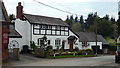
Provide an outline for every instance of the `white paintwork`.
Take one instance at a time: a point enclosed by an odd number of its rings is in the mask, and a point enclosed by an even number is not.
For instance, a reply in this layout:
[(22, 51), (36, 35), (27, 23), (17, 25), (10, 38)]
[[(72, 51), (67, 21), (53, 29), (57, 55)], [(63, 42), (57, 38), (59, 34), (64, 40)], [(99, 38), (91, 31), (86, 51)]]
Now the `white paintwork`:
[[(10, 38), (10, 41), (15, 40), (19, 42), (20, 50), (21, 50), (23, 45), (30, 45), (30, 25), (28, 21), (21, 21), (20, 19), (16, 19), (15, 22), (15, 30), (23, 37), (21, 38)], [(10, 42), (9, 43), (10, 45)]]
[[(34, 41), (36, 44), (37, 46), (38, 40), (37, 42), (38, 38), (41, 38), (45, 35), (34, 35), (33, 32), (33, 25), (31, 24), (27, 21), (23, 21), (19, 19), (16, 19), (15, 22), (15, 30), (20, 33), (20, 35), (23, 37), (19, 39), (15, 38), (10, 38), (10, 41), (15, 40), (19, 42), (19, 47), (21, 51), (23, 45), (27, 45), (30, 46), (30, 41)], [(67, 38), (70, 36), (76, 36), (78, 38), (70, 29), (69, 31), (69, 36), (61, 36), (51, 35), (47, 35), (47, 39), (50, 40), (50, 45), (52, 45), (55, 50), (56, 48), (55, 43), (55, 39), (60, 38), (61, 40), (61, 44), (59, 45), (62, 45), (62, 41), (65, 40), (65, 49), (69, 49), (69, 46)], [(79, 46), (81, 45), (74, 45), (76, 44), (72, 45), (75, 46), (73, 48), (77, 47), (76, 46), (80, 48)], [(75, 42), (78, 44), (80, 43), (78, 41), (79, 39)], [(67, 27), (64, 29), (66, 30), (69, 28)], [(53, 25), (54, 28), (52, 29), (56, 29), (55, 28)], [(44, 31), (43, 32), (44, 34)]]
[[(65, 49), (69, 49), (69, 46), (67, 38), (70, 36), (76, 36), (78, 38), (75, 34), (69, 30), (69, 36), (60, 36), (50, 35), (46, 35), (47, 36), (47, 40), (50, 40), (50, 45), (52, 45), (54, 50), (55, 49), (56, 49), (55, 43), (55, 39), (60, 38), (61, 40), (61, 44), (59, 45), (62, 45), (62, 41), (65, 40)], [(34, 35), (33, 33), (33, 29), (32, 30), (32, 42), (33, 40), (36, 44), (37, 46), (37, 43), (38, 41), (37, 42), (38, 38), (42, 38), (44, 35)], [(74, 46), (73, 49), (75, 46), (79, 46), (74, 44), (73, 46)], [(67, 27), (64, 29), (69, 29)], [(32, 29), (33, 27), (33, 26), (32, 24)], [(55, 29), (55, 27), (52, 28)], [(78, 43), (77, 40), (76, 43)], [(80, 39), (78, 39), (78, 40), (79, 40)]]
[(117, 43), (120, 43), (120, 35), (117, 39)]
[[(30, 48), (30, 41), (34, 41), (36, 44), (37, 46), (38, 44), (38, 39), (43, 37), (44, 35), (34, 35), (33, 32), (33, 24), (31, 24), (27, 21), (23, 21), (19, 19), (16, 19), (15, 22), (15, 28), (20, 34), (21, 36), (22, 34), (22, 38), (18, 39), (14, 38), (11, 39), (10, 37), (10, 41), (15, 40), (17, 40), (18, 41), (20, 46), (20, 50), (21, 50), (23, 45), (28, 45)], [(78, 38), (77, 39), (75, 43), (74, 45), (73, 43), (73, 48), (78, 47), (80, 49), (89, 49), (93, 47), (91, 46), (96, 46), (96, 42), (88, 42), (86, 43), (90, 45), (86, 47), (82, 47), (82, 42), (79, 42), (79, 38), (70, 30), (69, 31), (69, 36), (64, 36), (50, 35), (46, 35), (47, 36), (47, 40), (50, 40), (50, 45), (52, 45), (54, 50), (55, 48), (56, 50), (55, 41), (58, 37), (59, 38), (61, 39), (61, 44), (59, 45), (62, 45), (62, 41), (65, 40), (65, 49), (69, 49), (69, 46), (67, 38), (70, 36), (74, 36)], [(97, 42), (97, 45), (101, 47), (99, 48), (102, 49), (102, 42)], [(65, 30), (69, 29), (67, 28), (69, 27), (65, 27)], [(54, 25), (53, 28), (54, 29), (55, 29)], [(51, 31), (47, 31), (48, 33)], [(44, 34), (44, 31), (43, 32)]]
[[(83, 47), (82, 46), (82, 42), (78, 43), (81, 45), (81, 49), (92, 49), (92, 46), (96, 46), (96, 42), (87, 42), (87, 45), (89, 46)], [(102, 49), (102, 42), (97, 42), (97, 46), (100, 46), (100, 49)]]
[[(15, 48), (20, 48), (20, 52), (22, 47), (21, 45), (23, 45), (22, 42), (22, 38), (9, 38), (9, 42), (8, 46), (9, 50)], [(14, 40), (17, 41), (19, 46), (18, 46), (12, 47), (14, 46), (10, 43)]]

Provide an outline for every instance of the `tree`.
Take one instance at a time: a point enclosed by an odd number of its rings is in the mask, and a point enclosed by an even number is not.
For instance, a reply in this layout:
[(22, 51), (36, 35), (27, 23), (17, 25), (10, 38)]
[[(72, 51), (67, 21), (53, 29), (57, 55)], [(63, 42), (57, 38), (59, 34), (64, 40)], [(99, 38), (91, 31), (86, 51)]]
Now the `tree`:
[(42, 45), (39, 47), (44, 48), (45, 48), (46, 45), (47, 47), (47, 38), (45, 34), (41, 39), (41, 40), (39, 41), (43, 43), (39, 45)]
[(106, 14), (103, 18), (106, 20), (109, 20), (109, 15)]
[(69, 21), (69, 25), (71, 26), (73, 24), (74, 20), (73, 15), (71, 15)]
[(100, 34), (105, 37), (110, 37), (113, 33), (113, 29), (114, 31), (113, 27), (112, 22), (108, 20), (100, 18), (101, 19), (97, 19), (96, 22), (97, 23), (93, 23), (95, 24), (89, 27), (91, 28), (87, 31), (94, 31), (94, 33), (97, 25), (97, 33)]
[(84, 24), (83, 16), (81, 15), (79, 23)]
[(15, 15), (14, 14), (10, 14), (9, 17), (10, 21), (15, 20)]
[(69, 25), (70, 25), (69, 20), (69, 16), (67, 14), (67, 19), (64, 21)]
[(82, 30), (81, 27), (80, 23), (74, 23), (71, 27), (72, 30), (76, 32), (80, 32)]
[(83, 16), (81, 15), (79, 23), (81, 24), (82, 31), (85, 31), (85, 24), (83, 18)]
[(75, 23), (79, 22), (78, 21), (78, 17), (76, 15), (75, 19)]
[(86, 28), (87, 30), (90, 26), (91, 25), (92, 25), (94, 20), (93, 17), (93, 13), (89, 13), (91, 14), (88, 14), (88, 18), (84, 21), (86, 21)]
[(116, 22), (115, 19), (116, 18), (111, 17), (110, 21), (114, 24)]

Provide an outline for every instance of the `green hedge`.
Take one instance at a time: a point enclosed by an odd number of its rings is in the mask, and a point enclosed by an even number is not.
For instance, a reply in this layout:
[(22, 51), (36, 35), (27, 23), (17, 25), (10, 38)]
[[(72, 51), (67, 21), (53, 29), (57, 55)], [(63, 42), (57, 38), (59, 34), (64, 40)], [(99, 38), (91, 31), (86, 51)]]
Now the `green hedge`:
[(110, 46), (109, 47), (109, 51), (116, 51), (117, 50), (117, 46), (116, 45), (112, 45)]

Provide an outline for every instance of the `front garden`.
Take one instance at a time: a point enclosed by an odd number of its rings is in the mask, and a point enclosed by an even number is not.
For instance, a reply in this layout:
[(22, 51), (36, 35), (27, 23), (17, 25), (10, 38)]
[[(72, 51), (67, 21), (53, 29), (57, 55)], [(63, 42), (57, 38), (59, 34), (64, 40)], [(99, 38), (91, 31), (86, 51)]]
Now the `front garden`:
[(64, 49), (64, 47), (56, 47), (56, 49), (53, 49), (53, 46), (49, 45), (46, 44), (47, 39), (46, 35), (45, 37), (44, 35), (42, 39), (41, 37), (41, 41), (44, 42), (40, 45), (42, 46), (36, 46), (34, 42), (35, 41), (31, 41), (31, 46), (30, 46), (32, 50), (30, 53), (35, 56), (37, 57), (48, 58), (67, 58), (71, 57), (69, 58), (74, 57), (93, 57), (97, 55), (94, 55), (94, 53), (92, 49), (89, 49), (81, 50), (77, 47), (76, 47), (71, 51), (68, 49)]

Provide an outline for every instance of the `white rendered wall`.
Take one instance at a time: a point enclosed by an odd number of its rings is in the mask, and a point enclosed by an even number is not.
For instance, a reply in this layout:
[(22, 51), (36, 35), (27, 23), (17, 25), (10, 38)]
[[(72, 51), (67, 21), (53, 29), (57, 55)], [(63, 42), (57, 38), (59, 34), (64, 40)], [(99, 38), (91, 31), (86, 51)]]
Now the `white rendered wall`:
[[(52, 45), (54, 50), (55, 49), (56, 49), (55, 43), (55, 39), (60, 38), (61, 40), (61, 44), (59, 45), (62, 45), (62, 41), (65, 40), (65, 49), (69, 49), (69, 46), (67, 38), (70, 36), (76, 36), (78, 38), (77, 36), (69, 30), (69, 36), (62, 36), (50, 35), (46, 35), (47, 36), (47, 40), (50, 40), (50, 45)], [(32, 27), (32, 41), (34, 41), (37, 45), (38, 41), (37, 42), (38, 38), (42, 38), (44, 35), (34, 35), (33, 32), (33, 24)], [(75, 46), (79, 46), (77, 45), (73, 45), (74, 46), (73, 49)], [(77, 41), (76, 43), (78, 43)], [(79, 40), (80, 39), (78, 39), (78, 40)]]
[(20, 52), (22, 48), (21, 44), (22, 45), (23, 45), (22, 42), (22, 38), (9, 38), (9, 42), (8, 46), (9, 50), (14, 48), (10, 43), (14, 40), (18, 42), (19, 46), (17, 47), (16, 45), (15, 48), (20, 48)]
[[(96, 42), (87, 42), (88, 45), (89, 43), (89, 48), (92, 48), (92, 46), (96, 46)], [(97, 42), (97, 46), (100, 46), (100, 49), (102, 49), (102, 42)]]
[(19, 19), (16, 19), (15, 22), (15, 30), (22, 36), (22, 40), (20, 42), (21, 45), (19, 46), (22, 47), (23, 45), (27, 45), (30, 46), (30, 23), (27, 21), (23, 21)]
[[(16, 19), (15, 22), (15, 28), (17, 32), (19, 32), (22, 37), (21, 40), (19, 40), (15, 38), (9, 39), (12, 40), (18, 40), (18, 41), (20, 45), (20, 48), (21, 50), (23, 45), (27, 45), (30, 46), (30, 41), (34, 41), (37, 45), (38, 41), (37, 42), (38, 38), (41, 38), (45, 35), (34, 35), (33, 32), (33, 25), (31, 25), (28, 21), (23, 21), (19, 19)], [(47, 39), (50, 40), (50, 45), (52, 45), (54, 49), (56, 49), (55, 44), (55, 39), (60, 38), (61, 40), (61, 44), (62, 46), (62, 41), (65, 40), (65, 49), (69, 49), (69, 46), (67, 38), (70, 36), (76, 36), (78, 38), (72, 31), (71, 33), (71, 30), (69, 30), (69, 36), (61, 36), (51, 35), (47, 35)], [(78, 40), (80, 39), (77, 39), (76, 43), (72, 46), (74, 47), (72, 48), (79, 47), (80, 50), (81, 48), (81, 44), (80, 46)], [(64, 29), (69, 29), (67, 28), (66, 28)], [(32, 26), (32, 29), (31, 27)]]
[[(81, 49), (92, 49), (92, 46), (96, 46), (96, 42), (87, 42), (87, 45), (89, 46), (83, 47), (82, 46), (82, 42), (78, 43), (81, 45)], [(100, 46), (100, 49), (102, 49), (102, 42), (97, 42), (97, 46)]]
[(117, 39), (117, 43), (120, 43), (120, 35)]

